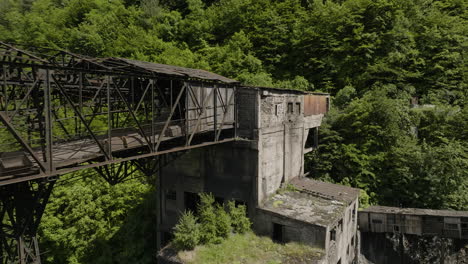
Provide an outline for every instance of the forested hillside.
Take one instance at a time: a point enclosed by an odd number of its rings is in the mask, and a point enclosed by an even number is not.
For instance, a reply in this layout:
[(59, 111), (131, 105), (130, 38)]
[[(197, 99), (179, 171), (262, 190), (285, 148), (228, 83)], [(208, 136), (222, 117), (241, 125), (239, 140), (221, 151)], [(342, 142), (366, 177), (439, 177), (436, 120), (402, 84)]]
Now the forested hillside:
[[(209, 70), (248, 84), (327, 92), (333, 95), (332, 109), (320, 130), (320, 148), (307, 156), (307, 165), (312, 177), (363, 188), (362, 202), (383, 205), (468, 210), (468, 67), (467, 63), (468, 37), (468, 1), (462, 0), (166, 0), (0, 0), (0, 41), (65, 49), (93, 56), (115, 56)], [(56, 188), (40, 229), (42, 248), (52, 250), (46, 254), (46, 263), (149, 263), (152, 253), (151, 186), (140, 179), (111, 186), (87, 172), (81, 172), (88, 180), (69, 182)], [(411, 97), (419, 97), (419, 107), (410, 108)]]

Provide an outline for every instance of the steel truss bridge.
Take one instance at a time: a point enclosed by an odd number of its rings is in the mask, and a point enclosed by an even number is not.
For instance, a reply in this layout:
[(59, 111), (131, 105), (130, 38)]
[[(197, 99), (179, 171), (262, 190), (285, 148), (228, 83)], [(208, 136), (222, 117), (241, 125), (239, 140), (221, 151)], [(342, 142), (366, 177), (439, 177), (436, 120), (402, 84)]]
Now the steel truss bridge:
[(88, 168), (92, 168), (112, 185), (128, 178), (137, 169), (150, 176), (185, 150), (235, 140), (237, 121), (235, 97), (239, 82), (205, 71), (118, 58), (93, 58), (59, 50), (28, 47), (28, 50), (15, 45), (0, 42), (0, 234), (0, 263), (40, 263), (40, 254), (36, 234), (39, 223), (52, 190), (60, 175)]

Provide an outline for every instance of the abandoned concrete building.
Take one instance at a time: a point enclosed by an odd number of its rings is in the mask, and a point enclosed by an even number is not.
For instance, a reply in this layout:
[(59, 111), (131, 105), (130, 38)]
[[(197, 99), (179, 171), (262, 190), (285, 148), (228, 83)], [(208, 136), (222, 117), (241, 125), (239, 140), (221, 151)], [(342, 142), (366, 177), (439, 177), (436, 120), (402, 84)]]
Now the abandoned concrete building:
[[(282, 242), (299, 241), (325, 250), (327, 263), (350, 263), (355, 255), (355, 236), (357, 227), (358, 189), (315, 181), (305, 178), (304, 173), (304, 155), (318, 146), (318, 128), (329, 107), (329, 96), (325, 94), (313, 94), (300, 91), (255, 87), (240, 87), (237, 92), (238, 141), (192, 150), (182, 155), (162, 169), (160, 173), (160, 227), (162, 244), (168, 241), (173, 226), (177, 223), (178, 217), (185, 209), (195, 211), (198, 200), (198, 192), (212, 192), (218, 202), (233, 200), (247, 205), (249, 217), (253, 220), (253, 227), (256, 232)], [(294, 186), (291, 192), (283, 191), (289, 185)]]
[(386, 233), (400, 233), (424, 236), (436, 236), (448, 238), (463, 239), (468, 239), (468, 211), (439, 210), (389, 207), (385, 206), (372, 206), (359, 212), (359, 224), (361, 232)]
[(359, 190), (350, 187), (313, 180), (303, 177), (299, 177), (290, 181), (290, 185), (269, 198), (260, 207), (257, 211), (254, 227), (258, 234), (272, 235), (273, 239), (283, 242), (298, 241), (325, 250), (325, 263), (350, 263), (356, 258), (357, 240), (356, 236), (357, 230), (357, 215)]

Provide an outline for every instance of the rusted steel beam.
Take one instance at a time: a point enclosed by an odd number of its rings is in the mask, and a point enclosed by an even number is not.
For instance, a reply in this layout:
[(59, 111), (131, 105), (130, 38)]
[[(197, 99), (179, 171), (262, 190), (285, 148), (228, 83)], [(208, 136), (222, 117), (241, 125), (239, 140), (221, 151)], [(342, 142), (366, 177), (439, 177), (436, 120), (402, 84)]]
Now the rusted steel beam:
[(8, 120), (8, 118), (5, 114), (4, 112), (0, 112), (0, 120), (6, 127), (9, 131), (21, 145), (31, 156), (36, 162), (39, 166), (41, 170), (43, 172), (47, 171), (47, 167), (45, 163), (42, 161), (40, 159), (29, 145), (28, 142), (23, 139), (12, 125)]
[[(35, 81), (30, 87), (27, 91), (25, 95), (22, 99), (20, 103), (17, 105), (18, 109), (16, 109), (9, 117), (10, 122), (19, 111), (21, 106), (25, 103), (28, 98), (33, 90), (36, 89), (37, 85), (40, 81), (41, 80), (37, 79)], [(6, 105), (6, 108), (8, 108), (8, 105)]]
[(82, 115), (78, 110), (71, 99), (70, 99), (68, 95), (61, 85), (54, 76), (55, 75), (51, 75), (51, 76), (54, 81), (54, 82), (68, 103), (72, 108), (75, 113), (80, 119), (91, 136), (94, 140), (101, 151), (106, 157), (108, 159), (110, 159), (110, 157), (102, 145), (97, 138), (97, 137), (91, 129)]
[[(186, 84), (184, 85), (183, 85), (177, 97), (173, 107), (172, 108), (169, 116), (166, 122), (165, 123), (163, 128), (161, 132), (158, 137), (157, 144), (154, 150), (156, 152), (157, 152), (161, 142), (163, 136), (167, 128), (168, 127), (174, 113), (176, 107), (179, 103), (180, 99), (181, 99), (184, 92), (187, 88), (187, 84)], [(187, 119), (186, 122), (187, 124)], [(186, 107), (187, 109), (187, 106)]]
[(166, 150), (151, 153), (139, 154), (120, 159), (108, 160), (102, 162), (62, 169), (58, 169), (51, 173), (45, 173), (37, 175), (33, 175), (21, 177), (0, 181), (0, 186), (3, 186), (23, 182), (45, 178), (53, 176), (61, 175), (72, 172), (84, 169), (97, 167), (121, 162), (126, 161), (150, 157), (164, 154), (193, 149), (212, 145), (225, 143), (235, 141), (235, 138), (227, 138), (216, 142), (214, 141), (206, 142), (189, 146), (176, 147)]
[(51, 72), (48, 70), (46, 70), (46, 81), (44, 85), (44, 107), (43, 114), (44, 112), (45, 130), (45, 142), (46, 146), (45, 159), (47, 166), (47, 171), (54, 171), (53, 158), (53, 141), (52, 136), (53, 130), (52, 123), (53, 123), (51, 115), (51, 91), (50, 78)]
[(150, 151), (152, 151), (154, 150), (152, 146), (151, 141), (147, 136), (142, 127), (134, 112), (130, 105), (125, 98), (122, 93), (118, 85), (114, 84), (115, 89), (125, 104), (129, 112), (136, 124), (140, 132), (145, 140)]

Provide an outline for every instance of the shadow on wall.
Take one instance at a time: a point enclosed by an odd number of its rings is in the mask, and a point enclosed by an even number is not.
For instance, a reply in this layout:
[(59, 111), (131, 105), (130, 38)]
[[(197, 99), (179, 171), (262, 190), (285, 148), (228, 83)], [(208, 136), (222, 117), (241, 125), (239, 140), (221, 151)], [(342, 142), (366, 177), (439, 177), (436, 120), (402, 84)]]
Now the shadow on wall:
[(81, 261), (82, 264), (126, 264), (130, 263), (135, 264), (147, 264), (156, 263), (156, 191), (150, 191), (146, 196), (143, 202), (128, 212), (126, 220), (116, 233), (109, 240), (97, 239), (88, 245), (88, 253)]

